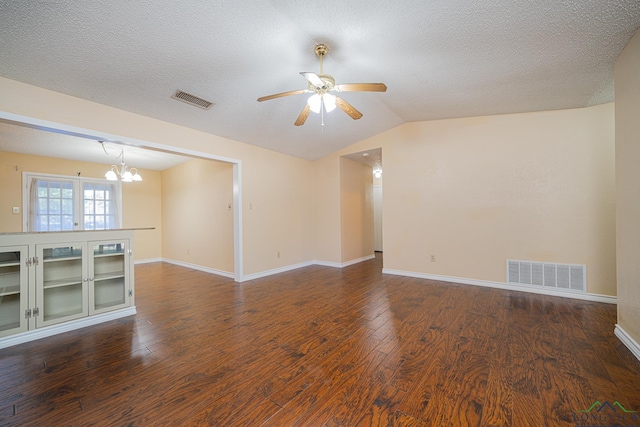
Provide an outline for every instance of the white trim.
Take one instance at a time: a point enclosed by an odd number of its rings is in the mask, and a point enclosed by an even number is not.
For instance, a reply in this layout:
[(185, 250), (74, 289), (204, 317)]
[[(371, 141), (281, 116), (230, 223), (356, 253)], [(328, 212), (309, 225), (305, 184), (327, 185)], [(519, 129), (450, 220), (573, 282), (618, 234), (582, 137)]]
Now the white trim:
[(242, 282), (244, 273), (243, 252), (243, 240), (242, 217), (242, 165), (240, 161), (233, 163), (233, 194), (234, 234), (234, 268), (233, 277), (235, 282)]
[(375, 258), (375, 254), (373, 254), (341, 263), (336, 262), (317, 260), (313, 261), (313, 264), (316, 265), (331, 267), (338, 268), (343, 268), (349, 266)]
[(286, 266), (264, 271), (243, 276), (241, 281), (243, 282), (257, 279), (297, 269), (310, 266), (314, 264), (312, 261), (308, 261), (302, 263)]
[(347, 261), (342, 263), (341, 266), (344, 267), (350, 266), (358, 263), (373, 259), (375, 258), (375, 254), (370, 254), (370, 255), (355, 259)]
[(70, 331), (129, 316), (137, 314), (136, 307), (134, 306), (102, 314), (90, 316), (79, 319), (58, 324), (47, 327), (40, 328), (13, 335), (0, 339), (0, 349), (20, 344)]
[(597, 294), (585, 293), (580, 293), (558, 290), (555, 288), (540, 288), (536, 286), (510, 285), (512, 284), (472, 279), (437, 275), (407, 271), (382, 268), (383, 274), (389, 274), (410, 277), (448, 282), (462, 284), (489, 287), (513, 291), (518, 291), (577, 299), (613, 304), (617, 304), (617, 297)]
[(163, 258), (161, 261), (180, 266), (200, 271), (221, 276), (232, 279), (234, 279), (234, 273), (230, 272), (223, 271), (211, 268), (189, 263), (184, 262), (167, 258)]
[(343, 268), (343, 267), (342, 263), (337, 262), (327, 261), (316, 260), (312, 262), (314, 265), (325, 266), (335, 268)]
[(146, 264), (151, 263), (161, 262), (164, 260), (161, 258), (147, 258), (149, 259), (136, 260), (134, 261), (134, 265)]
[(243, 257), (242, 234), (242, 175), (241, 160), (183, 148), (174, 146), (166, 145), (144, 140), (82, 128), (66, 124), (54, 122), (7, 112), (0, 110), (0, 120), (20, 123), (28, 127), (63, 134), (75, 136), (98, 141), (113, 141), (142, 148), (150, 148), (176, 154), (226, 162), (233, 164), (234, 218), (234, 280), (240, 283), (243, 279)]
[(620, 340), (632, 353), (640, 361), (640, 345), (618, 324), (615, 325), (614, 333)]

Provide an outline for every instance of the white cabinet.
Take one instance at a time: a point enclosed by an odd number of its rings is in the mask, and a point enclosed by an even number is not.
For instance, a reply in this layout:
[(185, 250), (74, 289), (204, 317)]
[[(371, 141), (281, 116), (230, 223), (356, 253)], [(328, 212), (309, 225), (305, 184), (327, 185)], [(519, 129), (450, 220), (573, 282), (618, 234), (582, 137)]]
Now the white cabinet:
[(16, 233), (0, 235), (0, 348), (20, 342), (28, 341), (32, 334), (37, 338), (129, 315), (135, 314), (133, 267), (133, 235), (131, 231), (118, 230), (110, 231), (43, 233)]
[(24, 246), (10, 246), (0, 247), (0, 337), (19, 333), (27, 330), (27, 319), (25, 315), (27, 308), (28, 283), (27, 279), (28, 247)]
[(32, 309), (32, 314), (35, 319), (36, 327), (42, 327), (83, 317), (88, 316), (88, 298), (86, 249), (88, 244), (84, 242), (65, 242), (57, 244), (48, 244), (36, 245), (36, 272), (35, 281), (36, 293), (35, 304)]
[(116, 241), (110, 241), (90, 242), (90, 248), (88, 279), (89, 287), (89, 314), (92, 315), (129, 306), (132, 293), (130, 282), (131, 275), (130, 270), (131, 264), (128, 260), (130, 252), (128, 240), (123, 239)]

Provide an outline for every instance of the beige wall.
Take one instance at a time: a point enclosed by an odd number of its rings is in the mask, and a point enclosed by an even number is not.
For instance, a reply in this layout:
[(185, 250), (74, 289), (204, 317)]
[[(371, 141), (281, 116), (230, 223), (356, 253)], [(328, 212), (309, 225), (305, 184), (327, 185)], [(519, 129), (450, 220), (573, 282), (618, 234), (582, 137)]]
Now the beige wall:
[(314, 162), (314, 215), (315, 223), (314, 246), (314, 259), (317, 261), (335, 263), (342, 263), (340, 192), (340, 158), (336, 156), (329, 156)]
[[(244, 273), (249, 274), (310, 261), (313, 256), (314, 217), (312, 192), (314, 175), (312, 162), (278, 153), (207, 133), (80, 99), (0, 77), (0, 111), (91, 130), (96, 135), (109, 134), (128, 139), (134, 139), (238, 160), (242, 161)], [(282, 257), (276, 258), (278, 250)]]
[(627, 45), (618, 58), (615, 65), (615, 91), (616, 107), (615, 114), (616, 136), (616, 181), (617, 203), (617, 276), (618, 298), (618, 323), (636, 342), (640, 342), (640, 166), (640, 32), (637, 32)]
[[(385, 268), (490, 281), (505, 282), (505, 258), (587, 264), (588, 292), (615, 295), (614, 117), (612, 104), (580, 109), (404, 124), (318, 161), (311, 162), (28, 85), (0, 77), (0, 111), (71, 125), (140, 140), (242, 160), (243, 195), (244, 273), (249, 274), (313, 260), (342, 262), (340, 155), (381, 147), (384, 153), (384, 186), (383, 221)], [(433, 253), (437, 262), (428, 261)]]
[[(506, 258), (548, 262), (587, 264), (588, 293), (615, 295), (614, 106), (608, 104), (589, 108), (412, 123), (407, 123), (320, 160), (321, 164), (332, 164), (338, 156), (382, 146), (384, 155), (384, 190), (383, 213), (384, 264), (387, 269), (505, 283), (506, 279)], [(317, 247), (332, 247), (335, 235), (318, 233)], [(336, 208), (329, 204), (317, 206), (318, 216), (334, 216)], [(340, 190), (331, 182), (319, 183), (326, 198)]]
[[(84, 177), (103, 178), (108, 165), (29, 155), (7, 152), (0, 152), (0, 232), (22, 232), (22, 214), (12, 214), (12, 206), (22, 207), (22, 172), (31, 172), (73, 176), (77, 176), (79, 172)], [(135, 231), (135, 248), (134, 259), (138, 260), (159, 258), (161, 254), (161, 232), (160, 193), (161, 183), (160, 172), (140, 169), (140, 173), (144, 180), (140, 182), (122, 184), (123, 224), (124, 228), (147, 227), (155, 227), (155, 230)], [(96, 150), (100, 149), (96, 143)]]
[(184, 262), (233, 274), (234, 270), (233, 210), (233, 164), (221, 162), (195, 159), (162, 172), (162, 236), (163, 258)]
[(340, 183), (341, 237), (341, 262), (346, 262), (373, 255), (374, 251), (373, 242), (373, 208), (372, 191), (373, 175), (370, 167), (346, 158), (340, 157)]

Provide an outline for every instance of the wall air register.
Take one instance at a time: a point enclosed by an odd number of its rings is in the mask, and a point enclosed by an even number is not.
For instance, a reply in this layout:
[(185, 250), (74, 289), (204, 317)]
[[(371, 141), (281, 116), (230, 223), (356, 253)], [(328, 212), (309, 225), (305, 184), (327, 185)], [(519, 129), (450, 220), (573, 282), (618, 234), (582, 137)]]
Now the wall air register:
[(207, 110), (211, 108), (215, 104), (211, 102), (204, 99), (177, 89), (172, 98), (186, 103), (193, 106)]
[(507, 260), (507, 280), (509, 284), (549, 288), (554, 288), (560, 290), (579, 292), (586, 292), (586, 265), (546, 263), (542, 262), (511, 260)]

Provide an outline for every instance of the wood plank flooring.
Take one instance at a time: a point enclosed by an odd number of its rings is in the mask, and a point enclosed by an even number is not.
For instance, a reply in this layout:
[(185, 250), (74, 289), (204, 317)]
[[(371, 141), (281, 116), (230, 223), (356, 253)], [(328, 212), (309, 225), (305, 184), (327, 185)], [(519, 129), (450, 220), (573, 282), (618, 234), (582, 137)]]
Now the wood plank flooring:
[(0, 350), (0, 426), (11, 426), (361, 426), (569, 426), (594, 423), (586, 411), (596, 402), (617, 402), (640, 415), (640, 363), (613, 335), (617, 308), (612, 305), (381, 274), (382, 262), (379, 258), (341, 269), (315, 266), (241, 284), (213, 275), (163, 263), (136, 266), (136, 316)]

